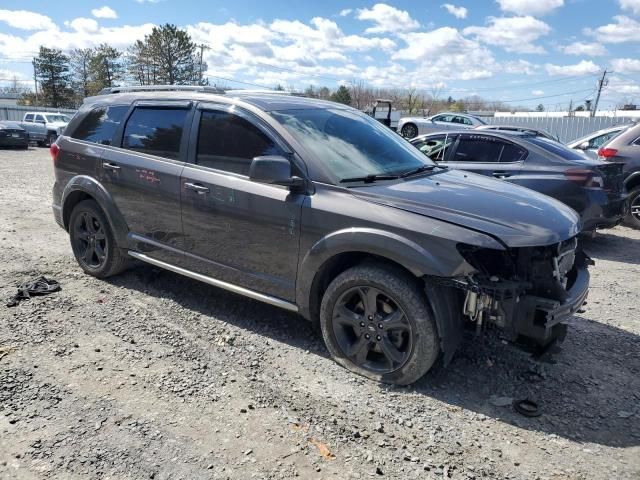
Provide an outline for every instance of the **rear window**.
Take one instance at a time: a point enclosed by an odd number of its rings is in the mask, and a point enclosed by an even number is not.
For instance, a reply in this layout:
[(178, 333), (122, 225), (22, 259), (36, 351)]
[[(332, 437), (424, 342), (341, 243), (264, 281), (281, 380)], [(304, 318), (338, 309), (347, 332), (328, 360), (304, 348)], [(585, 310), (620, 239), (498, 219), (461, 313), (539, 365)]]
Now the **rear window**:
[(123, 148), (142, 152), (171, 159), (179, 159), (180, 145), (186, 117), (188, 113), (188, 109), (137, 107), (128, 119), (124, 133)]
[(99, 107), (92, 110), (83, 118), (71, 136), (76, 139), (106, 145), (111, 145), (112, 139), (122, 119), (128, 110), (129, 106), (111, 106), (107, 107)]
[(529, 137), (524, 140), (558, 156), (566, 160), (583, 160), (585, 159), (584, 155), (557, 142), (543, 137)]

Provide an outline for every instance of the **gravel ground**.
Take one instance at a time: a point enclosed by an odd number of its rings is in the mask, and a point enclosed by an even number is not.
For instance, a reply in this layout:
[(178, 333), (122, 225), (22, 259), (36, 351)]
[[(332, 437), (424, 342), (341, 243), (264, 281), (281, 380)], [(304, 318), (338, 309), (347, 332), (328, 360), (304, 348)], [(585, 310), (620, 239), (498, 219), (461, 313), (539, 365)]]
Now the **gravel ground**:
[[(429, 374), (411, 388), (393, 388), (372, 383), (343, 370), (328, 358), (320, 337), (297, 316), (149, 266), (137, 266), (125, 274), (103, 282), (83, 274), (73, 259), (67, 236), (55, 223), (50, 208), (52, 166), (46, 149), (31, 149), (27, 152), (0, 150), (0, 296), (5, 300), (15, 292), (16, 282), (40, 273), (61, 282), (62, 292), (25, 301), (13, 309), (0, 304), (0, 478), (236, 479), (259, 478), (454, 478), (571, 479), (640, 478), (640, 328), (637, 294), (640, 290), (640, 232), (618, 226), (588, 242), (586, 248), (595, 260), (588, 310), (572, 318), (566, 342), (557, 351), (538, 360), (490, 336), (468, 337), (450, 367)], [(512, 409), (509, 399), (528, 397), (540, 402), (543, 414), (535, 419), (522, 416)]]

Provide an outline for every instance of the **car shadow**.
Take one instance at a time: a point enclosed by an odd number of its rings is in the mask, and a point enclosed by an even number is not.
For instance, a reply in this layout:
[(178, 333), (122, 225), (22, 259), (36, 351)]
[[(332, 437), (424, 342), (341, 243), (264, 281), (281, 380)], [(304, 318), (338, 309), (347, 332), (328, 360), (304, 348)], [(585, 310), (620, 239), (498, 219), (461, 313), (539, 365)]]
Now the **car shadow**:
[(587, 254), (596, 260), (603, 260), (620, 262), (630, 264), (640, 264), (640, 239), (632, 238), (624, 235), (632, 230), (617, 228), (615, 230), (603, 232), (599, 230), (595, 238), (583, 238), (582, 243), (583, 247)]
[[(629, 411), (628, 405), (638, 405), (640, 388), (640, 338), (635, 334), (577, 315), (570, 322), (568, 337), (557, 353), (547, 354), (538, 360), (513, 345), (503, 343), (495, 335), (467, 336), (451, 364), (444, 368), (437, 368), (411, 387), (394, 387), (380, 385), (379, 389), (405, 392), (414, 398), (417, 393), (436, 399), (457, 408), (465, 409), (494, 420), (580, 442), (590, 442), (609, 446), (624, 447), (640, 445), (640, 411)], [(127, 273), (107, 280), (114, 285), (136, 290), (155, 297), (174, 300), (185, 309), (222, 320), (230, 324), (326, 358), (328, 354), (320, 337), (310, 324), (297, 315), (205, 284), (155, 267), (140, 264)], [(519, 415), (511, 405), (499, 407), (492, 403), (493, 396), (517, 399), (528, 398), (537, 402), (543, 414), (535, 419)]]

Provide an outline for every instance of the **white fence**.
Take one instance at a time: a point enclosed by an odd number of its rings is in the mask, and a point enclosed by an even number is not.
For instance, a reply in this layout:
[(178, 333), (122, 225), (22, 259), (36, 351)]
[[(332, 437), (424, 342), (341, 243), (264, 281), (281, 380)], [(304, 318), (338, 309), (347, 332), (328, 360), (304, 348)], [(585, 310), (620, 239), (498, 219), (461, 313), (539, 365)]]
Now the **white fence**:
[(31, 111), (39, 111), (59, 113), (63, 113), (71, 115), (75, 114), (76, 110), (70, 109), (60, 109), (45, 107), (24, 106), (6, 105), (0, 105), (0, 120), (22, 121), (25, 113)]
[(528, 127), (544, 130), (559, 138), (560, 141), (564, 143), (571, 141), (598, 130), (610, 127), (618, 124), (638, 121), (638, 118), (617, 116), (618, 117), (607, 117), (603, 116), (591, 117), (517, 117), (483, 117), (484, 121), (490, 124), (499, 125), (511, 125)]

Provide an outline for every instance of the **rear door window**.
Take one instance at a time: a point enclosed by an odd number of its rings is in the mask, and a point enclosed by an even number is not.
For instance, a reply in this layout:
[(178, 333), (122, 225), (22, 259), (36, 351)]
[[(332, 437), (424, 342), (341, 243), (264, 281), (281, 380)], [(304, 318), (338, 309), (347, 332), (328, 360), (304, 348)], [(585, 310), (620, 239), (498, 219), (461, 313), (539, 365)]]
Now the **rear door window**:
[(500, 163), (513, 163), (521, 161), (527, 156), (527, 150), (517, 145), (504, 142), (502, 152), (500, 158)]
[(189, 110), (180, 108), (137, 107), (128, 119), (124, 132), (122, 147), (127, 149), (154, 155), (170, 159), (178, 159), (180, 155), (180, 146), (186, 118)]
[(504, 144), (505, 143), (493, 137), (481, 135), (462, 135), (460, 139), (453, 158), (452, 162), (461, 162), (484, 163), (499, 162)]
[(248, 176), (251, 163), (254, 157), (269, 155), (282, 155), (282, 150), (262, 131), (256, 126), (241, 116), (223, 111), (210, 110), (202, 112), (199, 127), (196, 163), (211, 168)]
[(105, 106), (95, 108), (85, 115), (71, 136), (76, 139), (106, 145), (111, 145), (112, 139), (121, 121), (129, 108), (128, 106)]
[(35, 120), (36, 122), (40, 122), (45, 123), (45, 120), (44, 116), (40, 115), (36, 115)]

